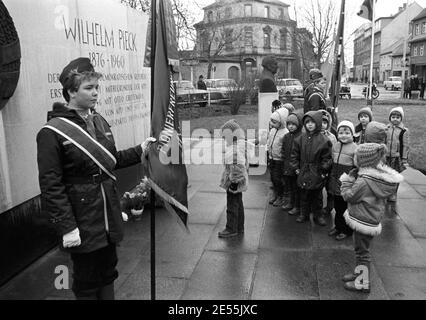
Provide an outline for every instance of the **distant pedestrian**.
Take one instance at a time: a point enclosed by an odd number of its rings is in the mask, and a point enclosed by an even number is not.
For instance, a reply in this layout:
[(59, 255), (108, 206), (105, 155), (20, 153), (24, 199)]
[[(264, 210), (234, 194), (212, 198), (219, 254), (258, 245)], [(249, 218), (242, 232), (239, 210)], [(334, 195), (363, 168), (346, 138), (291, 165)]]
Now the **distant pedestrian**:
[(382, 144), (368, 143), (359, 146), (356, 152), (356, 161), (358, 169), (353, 170), (348, 174), (344, 173), (340, 179), (342, 183), (341, 190), (341, 194), (343, 198), (348, 204), (348, 209), (344, 215), (346, 223), (354, 230), (354, 245), (356, 261), (356, 266), (353, 272), (344, 276), (343, 279), (345, 289), (358, 292), (369, 293), (371, 288), (370, 281), (371, 267), (370, 269), (371, 259), (370, 246), (374, 236), (378, 236), (381, 232), (382, 228), (381, 222), (385, 212), (385, 205), (387, 198), (396, 193), (398, 184), (403, 181), (403, 177), (396, 171), (384, 165), (385, 157), (387, 150), (386, 146)]
[(303, 125), (303, 115), (301, 111), (292, 113), (287, 117), (287, 128), (289, 132), (284, 136), (282, 146), (283, 167), (284, 185), (284, 199), (282, 209), (288, 211), (288, 215), (300, 215), (300, 190), (297, 184), (297, 175), (291, 165), (291, 155), (293, 151), (296, 139), (301, 136)]
[(404, 99), (411, 99), (411, 83), (410, 78), (408, 78), (404, 80)]
[(310, 213), (313, 212), (314, 216), (314, 222), (321, 226), (325, 226), (326, 222), (324, 218), (322, 209), (323, 205), (322, 194), (322, 189), (324, 188), (327, 175), (331, 167), (332, 161), (332, 145), (329, 139), (324, 136), (321, 132), (322, 122), (322, 110), (309, 112), (303, 117), (303, 122), (305, 130), (295, 141), (293, 151), (291, 155), (291, 165), (298, 177), (297, 179), (298, 185), (301, 190), (301, 212), (296, 221), (302, 223), (309, 220)]
[(220, 185), (227, 193), (227, 220), (225, 229), (217, 234), (221, 238), (229, 238), (244, 234), (244, 222), (245, 218), (244, 207), (242, 197), (242, 193), (248, 190), (248, 164), (244, 133), (242, 129), (236, 121), (233, 119), (224, 124), (221, 129), (221, 133), (226, 145), (225, 144), (224, 162), (225, 168), (223, 172)]
[(284, 191), (283, 178), (283, 165), (282, 148), (284, 135), (288, 133), (287, 124), (288, 110), (285, 108), (281, 108), (273, 113), (270, 118), (270, 125), (272, 128), (269, 133), (267, 144), (267, 149), (269, 158), (271, 179), (273, 186), (273, 193), (268, 203), (276, 207), (281, 207), (283, 204)]
[(360, 110), (358, 114), (358, 119), (360, 123), (355, 127), (354, 142), (359, 145), (365, 143), (365, 132), (368, 124), (372, 121), (373, 121), (373, 113), (370, 107), (365, 107)]
[(311, 69), (310, 72), (310, 76), (311, 84), (307, 86), (304, 92), (304, 112), (305, 114), (310, 111), (325, 110), (327, 109), (326, 104), (325, 92), (326, 80), (322, 73), (319, 69)]
[[(409, 144), (409, 129), (403, 124), (404, 116), (404, 111), (402, 107), (397, 107), (392, 109), (389, 115), (389, 119), (390, 123), (387, 127), (387, 144), (388, 152), (386, 156), (386, 162), (388, 166), (400, 173), (404, 171), (408, 166)], [(389, 199), (388, 209), (397, 214), (396, 200), (397, 202), (397, 193)]]
[(424, 96), (426, 87), (426, 78), (421, 78), (420, 85), (420, 99), (424, 100)]
[(329, 182), (328, 191), (333, 197), (333, 202), (335, 211), (334, 224), (334, 228), (329, 233), (330, 236), (335, 236), (336, 240), (340, 241), (352, 235), (352, 229), (349, 228), (344, 219), (344, 214), (347, 209), (347, 202), (342, 198), (340, 189), (341, 185), (340, 178), (343, 173), (348, 173), (355, 168), (355, 153), (357, 146), (353, 141), (354, 133), (354, 125), (349, 121), (342, 121), (338, 126), (338, 141), (333, 146), (333, 162)]
[(207, 87), (205, 81), (204, 83), (204, 78), (202, 74), (201, 76), (200, 74), (199, 79), (197, 83), (197, 88), (201, 90), (207, 90)]

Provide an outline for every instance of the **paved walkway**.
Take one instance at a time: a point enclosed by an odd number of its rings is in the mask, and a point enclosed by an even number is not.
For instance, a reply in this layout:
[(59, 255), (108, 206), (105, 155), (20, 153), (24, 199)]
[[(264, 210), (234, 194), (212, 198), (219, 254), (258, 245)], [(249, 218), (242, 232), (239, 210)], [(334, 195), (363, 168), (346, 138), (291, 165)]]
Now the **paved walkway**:
[[(251, 176), (249, 191), (243, 195), (246, 212), (246, 230), (243, 237), (225, 240), (217, 238), (217, 232), (224, 228), (226, 217), (226, 195), (218, 186), (222, 166), (187, 166), (190, 180), (189, 197), (189, 207), (191, 214), (189, 221), (190, 235), (186, 234), (178, 225), (173, 217), (163, 209), (157, 211), (156, 245), (157, 249), (157, 300), (177, 299), (201, 300), (214, 299), (228, 300), (335, 299), (426, 299), (426, 216), (423, 211), (426, 206), (426, 177), (420, 173), (410, 169), (405, 173), (406, 181), (400, 187), (399, 199), (400, 211), (398, 216), (386, 217), (383, 223), (383, 233), (373, 242), (372, 292), (368, 295), (344, 291), (340, 277), (353, 269), (354, 257), (351, 239), (339, 242), (327, 236), (328, 227), (319, 227), (311, 223), (299, 224), (280, 209), (269, 206), (267, 200), (270, 185), (266, 176)], [(150, 251), (149, 212), (145, 212), (141, 221), (131, 221), (126, 224), (126, 236), (119, 249), (119, 278), (116, 283), (116, 299), (150, 299)], [(71, 265), (68, 255), (54, 249), (0, 289), (0, 299), (74, 299), (71, 290), (56, 290), (54, 286), (56, 265)]]

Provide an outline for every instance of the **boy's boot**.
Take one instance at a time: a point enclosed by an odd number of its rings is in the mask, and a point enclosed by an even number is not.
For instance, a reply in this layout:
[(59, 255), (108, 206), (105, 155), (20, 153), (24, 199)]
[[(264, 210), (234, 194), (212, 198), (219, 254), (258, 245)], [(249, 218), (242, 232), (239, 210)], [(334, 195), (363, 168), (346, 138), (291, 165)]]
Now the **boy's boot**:
[(282, 209), (286, 211), (291, 210), (293, 207), (291, 196), (289, 193), (285, 193), (283, 199)]
[(274, 207), (281, 207), (283, 203), (283, 197), (281, 196), (279, 196), (273, 204)]
[(299, 215), (300, 215), (300, 208), (295, 207), (289, 211), (288, 214), (292, 216)]

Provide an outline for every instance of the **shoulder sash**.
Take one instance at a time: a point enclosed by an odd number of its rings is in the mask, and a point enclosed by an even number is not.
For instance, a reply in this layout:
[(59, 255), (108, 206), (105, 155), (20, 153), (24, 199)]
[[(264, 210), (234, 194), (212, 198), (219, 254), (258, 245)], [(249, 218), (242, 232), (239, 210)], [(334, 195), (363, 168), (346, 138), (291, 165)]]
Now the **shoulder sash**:
[(101, 170), (114, 180), (117, 178), (112, 173), (117, 163), (115, 158), (107, 149), (94, 139), (84, 130), (80, 126), (65, 118), (59, 117), (51, 120), (44, 126), (60, 135), (70, 142), (92, 159)]

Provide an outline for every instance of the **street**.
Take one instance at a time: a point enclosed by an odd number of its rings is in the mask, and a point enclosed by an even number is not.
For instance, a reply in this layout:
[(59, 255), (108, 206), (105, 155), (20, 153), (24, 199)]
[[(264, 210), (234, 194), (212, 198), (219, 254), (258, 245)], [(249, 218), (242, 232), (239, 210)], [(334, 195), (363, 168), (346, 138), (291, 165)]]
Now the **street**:
[[(385, 90), (383, 86), (379, 84), (378, 89), (380, 93), (378, 100), (388, 100), (399, 99), (401, 94), (401, 91), (395, 91)], [(349, 84), (351, 88), (352, 99), (364, 99), (364, 95), (362, 93), (363, 90), (366, 86), (366, 84), (358, 84), (352, 83), (350, 84)]]

